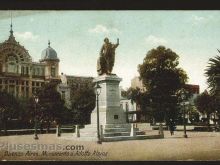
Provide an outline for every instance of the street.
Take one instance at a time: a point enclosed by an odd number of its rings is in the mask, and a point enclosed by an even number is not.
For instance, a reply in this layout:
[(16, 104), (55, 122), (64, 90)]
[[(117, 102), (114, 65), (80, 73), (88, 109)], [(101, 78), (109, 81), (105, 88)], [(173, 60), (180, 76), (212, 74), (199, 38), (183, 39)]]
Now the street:
[[(193, 132), (189, 131), (187, 132), (188, 138), (183, 138), (183, 131), (176, 131), (172, 137), (168, 131), (164, 131), (165, 137), (164, 139), (155, 139), (137, 140), (129, 141), (107, 142), (98, 145), (95, 141), (77, 141), (73, 139), (58, 138), (55, 134), (39, 134), (39, 140), (34, 140), (33, 135), (7, 136), (0, 137), (0, 159), (3, 160), (133, 160), (197, 160), (220, 160), (220, 132)], [(9, 144), (6, 149), (6, 143)], [(38, 147), (42, 144), (41, 148)], [(36, 149), (37, 144), (38, 148)]]

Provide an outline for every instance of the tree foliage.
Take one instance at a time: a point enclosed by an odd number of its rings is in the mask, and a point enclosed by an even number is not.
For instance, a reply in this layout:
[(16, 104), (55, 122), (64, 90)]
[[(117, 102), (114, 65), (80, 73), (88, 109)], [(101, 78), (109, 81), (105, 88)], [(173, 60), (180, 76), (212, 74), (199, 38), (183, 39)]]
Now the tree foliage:
[(20, 105), (18, 101), (14, 96), (10, 94), (5, 91), (1, 92), (0, 93), (0, 107), (2, 111), (4, 111), (5, 118), (7, 116), (9, 118), (15, 118), (19, 117), (19, 115)]
[[(216, 79), (218, 75), (220, 80), (220, 56), (217, 56), (213, 58), (210, 58), (208, 64), (209, 64), (206, 69), (205, 72), (205, 74), (207, 77), (208, 86), (210, 90), (211, 95), (215, 95), (216, 93), (217, 85), (220, 85), (216, 83), (220, 83), (216, 81)], [(218, 52), (220, 53), (219, 49)]]
[(86, 124), (88, 123), (90, 119), (90, 115), (92, 111), (95, 107), (95, 104), (96, 96), (94, 92), (93, 86), (91, 85), (83, 86), (83, 85), (79, 87), (81, 88), (76, 88), (72, 87), (72, 95), (71, 99), (72, 105), (72, 109), (75, 115), (74, 117), (76, 122), (80, 124)]
[(0, 126), (2, 126), (4, 130), (5, 134), (7, 134), (7, 126), (8, 120), (12, 119), (13, 118), (19, 118), (20, 116), (20, 109), (21, 111), (20, 105), (18, 101), (13, 95), (8, 93), (5, 91), (1, 91), (0, 94), (0, 124), (1, 122)]
[(155, 49), (150, 50), (146, 55), (143, 61), (143, 63), (138, 66), (138, 70), (140, 74), (140, 79), (142, 80), (143, 84), (146, 88), (146, 93), (148, 93), (148, 98), (150, 98), (151, 106), (154, 110), (154, 116), (159, 120), (163, 120), (164, 117), (169, 118), (173, 118), (176, 108), (178, 101), (177, 94), (180, 89), (182, 89), (187, 80), (187, 75), (183, 69), (178, 67), (179, 63), (179, 56), (169, 48), (168, 49), (163, 46), (160, 46)]
[(189, 115), (189, 119), (191, 122), (192, 123), (199, 122), (199, 113), (195, 105), (189, 105), (187, 111)]
[(199, 112), (205, 114), (209, 114), (213, 112), (212, 105), (212, 98), (208, 92), (206, 91), (202, 93), (196, 98), (195, 103), (196, 106)]
[(210, 114), (213, 113), (215, 110), (215, 100), (213, 99), (213, 95), (212, 97), (207, 91), (205, 91), (202, 93), (196, 98), (195, 103), (197, 109), (200, 113), (208, 115), (207, 116), (209, 122)]
[(139, 69), (140, 77), (143, 82), (143, 83), (148, 91), (151, 92), (171, 94), (175, 94), (177, 90), (181, 89), (183, 85), (184, 85), (187, 79), (187, 76), (183, 69), (177, 67), (179, 64), (179, 56), (174, 52), (170, 49), (168, 49), (164, 48), (166, 47), (160, 46), (155, 49), (153, 49), (149, 51), (144, 59), (143, 64), (139, 65)]
[(135, 101), (135, 103), (139, 103), (140, 97), (140, 92), (141, 94), (140, 88), (136, 87), (136, 88), (129, 87), (131, 88), (129, 88), (126, 90), (122, 90), (121, 92), (121, 96), (130, 100), (131, 100), (132, 105)]
[[(210, 58), (208, 64), (207, 68), (205, 70), (205, 74), (207, 78), (208, 88), (209, 88), (210, 94), (212, 98), (212, 109), (213, 109), (219, 113), (217, 113), (219, 116), (220, 112), (220, 56), (218, 55), (213, 58)], [(220, 53), (219, 49), (218, 52)]]
[[(47, 127), (48, 131), (51, 123), (51, 122), (55, 121), (59, 123), (62, 119), (62, 114), (65, 109), (64, 104), (64, 100), (61, 99), (61, 95), (60, 94), (57, 90), (57, 83), (55, 82), (51, 82), (46, 84), (36, 92), (37, 97), (38, 95), (39, 101), (36, 106), (37, 110), (37, 115), (40, 121), (46, 121), (47, 123)], [(32, 108), (32, 113), (34, 113), (34, 107), (33, 107), (35, 103), (33, 96), (30, 100), (33, 110)]]

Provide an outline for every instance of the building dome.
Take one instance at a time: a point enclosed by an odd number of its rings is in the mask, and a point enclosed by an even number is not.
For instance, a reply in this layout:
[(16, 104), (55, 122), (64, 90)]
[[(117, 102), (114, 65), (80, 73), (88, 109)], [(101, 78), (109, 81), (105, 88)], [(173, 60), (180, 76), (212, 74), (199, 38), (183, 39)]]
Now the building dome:
[(55, 50), (51, 47), (50, 46), (50, 40), (48, 43), (48, 48), (44, 49), (42, 52), (41, 56), (41, 60), (59, 60), (57, 56), (57, 54)]

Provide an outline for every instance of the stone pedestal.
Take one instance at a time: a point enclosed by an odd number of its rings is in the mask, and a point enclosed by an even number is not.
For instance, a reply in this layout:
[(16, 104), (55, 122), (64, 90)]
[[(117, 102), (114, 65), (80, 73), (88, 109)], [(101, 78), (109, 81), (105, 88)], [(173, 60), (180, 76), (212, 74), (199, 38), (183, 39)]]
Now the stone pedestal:
[[(126, 115), (120, 104), (119, 84), (122, 79), (120, 78), (116, 75), (103, 75), (94, 79), (94, 82), (99, 84), (101, 87), (101, 89), (99, 97), (99, 119), (100, 129), (101, 141), (113, 141), (135, 139), (142, 139), (146, 138), (145, 133), (141, 131), (140, 132), (138, 128), (131, 127), (131, 124), (127, 123), (126, 120)], [(97, 106), (93, 111), (91, 115), (91, 124), (87, 125), (86, 124), (84, 129), (80, 129), (80, 138), (77, 139), (86, 140), (94, 140), (98, 141), (97, 124)]]
[[(120, 78), (116, 75), (103, 75), (94, 79), (94, 82), (99, 84), (101, 87), (101, 89), (99, 97), (99, 113), (100, 125), (113, 124), (125, 124), (126, 122), (126, 117), (125, 113), (121, 107), (120, 106), (120, 99), (119, 88), (119, 84), (122, 79)], [(97, 106), (93, 111), (91, 115), (91, 124), (96, 124), (97, 122)]]

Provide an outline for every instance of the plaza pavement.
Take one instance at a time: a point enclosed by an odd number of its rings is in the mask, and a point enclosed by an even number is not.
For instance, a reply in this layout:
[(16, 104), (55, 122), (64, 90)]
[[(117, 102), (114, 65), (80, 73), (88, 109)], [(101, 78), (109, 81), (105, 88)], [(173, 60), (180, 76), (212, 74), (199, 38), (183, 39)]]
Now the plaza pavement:
[[(55, 134), (39, 134), (39, 140), (34, 140), (32, 135), (8, 136), (4, 136), (0, 137), (0, 160), (220, 160), (220, 132), (195, 132), (189, 131), (187, 132), (188, 138), (183, 138), (183, 131), (176, 131), (173, 137), (170, 135), (169, 131), (164, 131), (165, 139), (157, 139), (135, 140), (129, 141), (107, 142), (98, 145), (95, 141), (77, 141), (73, 139), (69, 138), (56, 137)], [(62, 150), (47, 150), (47, 155), (42, 155), (42, 150), (38, 150), (38, 152), (32, 151), (28, 153), (29, 149), (24, 147), (20, 150), (15, 149), (15, 144), (24, 144), (28, 145), (35, 144), (62, 145)], [(3, 151), (3, 144), (5, 145), (7, 142), (9, 147), (11, 145), (10, 152), (6, 153), (5, 148)], [(21, 152), (24, 154), (18, 153), (16, 156), (16, 152)], [(157, 134), (158, 130), (153, 133)], [(68, 150), (64, 147), (68, 146)], [(70, 146), (72, 146), (72, 150), (70, 150)]]

